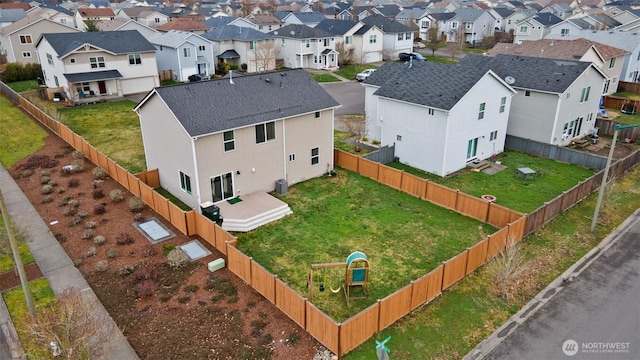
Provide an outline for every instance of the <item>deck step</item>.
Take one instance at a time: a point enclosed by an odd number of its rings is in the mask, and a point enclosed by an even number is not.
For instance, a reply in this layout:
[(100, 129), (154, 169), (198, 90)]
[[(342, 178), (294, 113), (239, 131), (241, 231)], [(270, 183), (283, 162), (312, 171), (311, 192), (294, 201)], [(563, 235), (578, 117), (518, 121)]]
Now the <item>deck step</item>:
[(280, 219), (292, 213), (292, 211), (288, 205), (285, 204), (281, 206), (247, 219), (234, 219), (225, 217), (221, 227), (226, 231), (241, 232), (247, 232), (266, 224)]

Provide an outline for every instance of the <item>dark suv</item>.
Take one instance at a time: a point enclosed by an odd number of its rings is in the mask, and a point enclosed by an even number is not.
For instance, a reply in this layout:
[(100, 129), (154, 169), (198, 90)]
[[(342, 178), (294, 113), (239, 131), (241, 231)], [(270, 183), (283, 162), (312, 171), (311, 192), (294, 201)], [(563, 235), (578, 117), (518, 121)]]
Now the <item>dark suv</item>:
[(411, 59), (423, 61), (427, 59), (419, 53), (413, 52), (411, 53), (399, 53), (399, 59), (402, 61), (408, 61)]

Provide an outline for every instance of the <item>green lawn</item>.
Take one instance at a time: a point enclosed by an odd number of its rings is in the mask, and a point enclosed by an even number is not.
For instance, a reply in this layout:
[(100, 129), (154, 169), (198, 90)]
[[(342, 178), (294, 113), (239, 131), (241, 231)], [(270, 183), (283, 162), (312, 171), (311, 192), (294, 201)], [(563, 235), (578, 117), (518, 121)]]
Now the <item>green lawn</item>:
[(375, 359), (376, 340), (381, 341), (391, 336), (391, 340), (387, 345), (394, 359), (404, 360), (417, 359), (458, 359), (464, 356), (480, 342), (498, 328), (548, 284), (589, 251), (640, 206), (640, 167), (636, 166), (634, 170), (616, 182), (605, 201), (601, 215), (606, 221), (597, 225), (595, 237), (589, 229), (597, 194), (591, 194), (588, 198), (557, 217), (523, 242), (523, 248), (529, 259), (530, 270), (523, 275), (526, 280), (521, 282), (515, 297), (509, 303), (495, 296), (495, 284), (485, 266), (452, 287), (426, 306), (421, 307), (381, 332), (345, 356), (348, 360)]
[[(444, 178), (421, 171), (399, 163), (391, 163), (387, 165), (444, 185), (453, 189), (457, 189), (465, 193), (479, 197), (485, 194), (495, 195), (497, 199), (496, 203), (510, 209), (525, 213), (529, 213), (543, 205), (545, 201), (549, 201), (594, 174), (593, 170), (588, 169), (565, 163), (559, 162), (514, 151), (507, 150), (498, 158), (507, 168), (493, 175), (488, 175), (481, 172), (477, 173), (463, 170), (456, 176)], [(520, 163), (535, 170), (544, 176), (532, 180), (522, 180), (515, 177), (515, 170)]]
[(44, 146), (44, 139), (48, 136), (46, 132), (29, 117), (23, 113), (20, 109), (14, 106), (9, 100), (2, 96), (0, 96), (0, 129), (0, 160), (5, 168), (9, 168), (22, 159)]
[(358, 155), (363, 155), (371, 151), (364, 148), (360, 152), (356, 152), (354, 145), (345, 141), (347, 138), (353, 137), (349, 133), (341, 131), (334, 130), (334, 148), (339, 149), (346, 152)]
[(612, 94), (612, 96), (626, 98), (634, 100), (640, 100), (640, 94), (628, 92), (620, 92)]
[[(362, 251), (369, 257), (371, 268), (370, 296), (366, 299), (353, 301), (348, 308), (342, 292), (336, 294), (314, 290), (313, 303), (337, 321), (342, 321), (428, 272), (483, 238), (478, 228), (482, 225), (484, 234), (494, 233), (496, 229), (490, 226), (406, 194), (349, 171), (338, 169), (337, 176), (312, 179), (292, 186), (287, 194), (281, 197), (293, 209), (293, 214), (282, 219), (245, 234), (238, 234), (239, 248), (303, 295), (307, 295), (307, 276), (310, 265), (315, 263), (344, 262), (352, 251)], [(327, 284), (336, 287), (344, 277), (344, 270), (338, 270), (317, 273), (316, 283), (325, 278)]]
[(161, 86), (168, 86), (173, 85), (184, 84), (184, 83), (180, 81), (176, 81), (171, 79), (161, 80)]
[(320, 74), (310, 73), (310, 76), (315, 80), (320, 83), (333, 82), (338, 82), (341, 80), (330, 74)]
[[(13, 269), (13, 256), (8, 241), (8, 236), (7, 234), (3, 216), (0, 215), (0, 243), (4, 247), (0, 249), (0, 273)], [(23, 265), (25, 265), (34, 262), (33, 256), (30, 252), (26, 243), (14, 229), (14, 235), (17, 239), (18, 245), (18, 249)]]
[(356, 74), (361, 72), (365, 70), (366, 69), (375, 69), (378, 67), (371, 65), (367, 64), (363, 64), (356, 67), (357, 66), (352, 65), (342, 66), (339, 70), (335, 71), (335, 73), (346, 79), (351, 80), (355, 80), (355, 78)]
[(103, 153), (134, 174), (146, 170), (144, 151), (138, 116), (132, 110), (136, 103), (128, 100), (114, 102), (100, 103), (93, 105), (81, 106), (59, 109), (61, 121)]
[(37, 89), (41, 88), (40, 87), (37, 82), (37, 80), (24, 80), (26, 81), (21, 81), (17, 82), (9, 83), (7, 85), (16, 92), (20, 93), (21, 92)]
[(449, 55), (448, 57), (434, 56), (425, 55), (428, 61), (440, 63), (454, 64), (458, 62), (458, 59), (452, 59)]

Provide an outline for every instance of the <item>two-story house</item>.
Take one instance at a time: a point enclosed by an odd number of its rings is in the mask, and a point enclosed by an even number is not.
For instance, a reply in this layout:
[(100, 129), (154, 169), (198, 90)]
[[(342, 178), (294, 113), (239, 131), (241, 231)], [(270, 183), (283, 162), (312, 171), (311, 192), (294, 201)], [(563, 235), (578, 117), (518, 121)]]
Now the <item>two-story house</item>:
[(586, 21), (580, 18), (570, 18), (562, 21), (549, 27), (549, 33), (544, 37), (570, 36), (572, 36), (583, 30), (588, 30), (592, 28), (592, 25)]
[(199, 205), (205, 202), (217, 202), (258, 191), (271, 192), (280, 179), (292, 184), (323, 175), (333, 168), (333, 147), (334, 109), (340, 105), (314, 80), (302, 68), (218, 80), (155, 88), (133, 109), (138, 113), (142, 132), (147, 169), (158, 169), (161, 185), (186, 204), (199, 210)]
[(194, 33), (179, 31), (171, 31), (164, 33), (158, 33), (148, 39), (156, 48), (156, 59), (159, 70), (172, 70), (175, 80), (180, 81), (188, 81), (189, 75), (199, 74), (208, 77), (215, 73), (214, 65), (215, 61), (212, 43), (206, 39)]
[(551, 13), (539, 13), (521, 21), (516, 24), (516, 28), (514, 36), (514, 43), (521, 43), (524, 41), (532, 41), (544, 38), (550, 31), (550, 27), (563, 21), (562, 19)]
[(375, 26), (371, 25), (366, 25), (361, 22), (357, 22), (346, 20), (325, 19), (314, 28), (318, 30), (323, 30), (335, 36), (336, 46), (336, 51), (340, 53), (341, 58), (352, 62), (363, 63), (370, 63), (382, 61), (383, 55), (383, 48), (382, 39), (384, 35), (382, 31)]
[(478, 43), (483, 41), (484, 37), (493, 37), (495, 24), (494, 19), (489, 12), (481, 9), (461, 8), (454, 11), (455, 15), (450, 21), (455, 26), (448, 35), (451, 41), (460, 42), (459, 36), (464, 36), (463, 42), (473, 44)]
[(137, 30), (128, 31), (94, 32), (44, 33), (36, 43), (37, 54), (41, 64), (44, 78), (48, 88), (61, 88), (69, 99), (78, 99), (86, 96), (115, 95), (120, 96), (137, 93), (147, 92), (153, 88), (160, 85), (154, 47)]
[(227, 25), (219, 28), (215, 28), (201, 35), (213, 44), (214, 54), (216, 57), (215, 65), (221, 62), (241, 66), (246, 63), (248, 72), (252, 72), (269, 71), (275, 69), (275, 63), (279, 50), (274, 39), (270, 34), (266, 34), (252, 28), (242, 27), (231, 25)]
[(146, 26), (153, 28), (159, 26), (168, 22), (170, 17), (166, 15), (155, 10), (152, 7), (136, 6), (135, 7), (125, 8), (118, 9), (115, 11), (116, 17), (121, 18), (134, 20)]
[(108, 20), (112, 20), (116, 17), (114, 11), (110, 8), (97, 8), (81, 7), (76, 10), (75, 15), (75, 26), (82, 31), (86, 31), (88, 28), (88, 23), (94, 23), (99, 21)]
[(387, 60), (392, 59), (396, 59), (401, 52), (413, 52), (413, 30), (407, 26), (400, 23), (399, 22), (381, 15), (371, 15), (364, 18), (361, 22), (367, 25), (375, 26), (384, 33), (382, 41), (383, 47), (383, 58)]
[(275, 44), (278, 50), (279, 58), (283, 59), (285, 67), (296, 68), (326, 69), (338, 67), (338, 54), (335, 48), (335, 35), (322, 30), (312, 28), (305, 25), (288, 25), (269, 33), (276, 39)]
[(381, 145), (395, 145), (394, 154), (403, 163), (440, 176), (446, 176), (465, 167), (469, 162), (486, 159), (503, 151), (505, 140), (511, 99), (515, 92), (505, 81), (490, 70), (466, 66), (418, 61), (410, 63), (387, 62), (364, 81), (365, 91), (365, 107), (368, 137), (379, 141)]

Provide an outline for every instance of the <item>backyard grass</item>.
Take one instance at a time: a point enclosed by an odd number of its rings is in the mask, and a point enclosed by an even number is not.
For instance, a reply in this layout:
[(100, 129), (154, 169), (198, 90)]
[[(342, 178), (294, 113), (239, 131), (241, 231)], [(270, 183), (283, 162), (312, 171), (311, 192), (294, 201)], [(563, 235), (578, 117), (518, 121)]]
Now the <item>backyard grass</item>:
[(161, 86), (168, 86), (173, 85), (184, 84), (183, 82), (170, 79), (166, 79), (161, 81)]
[[(14, 266), (12, 253), (8, 244), (8, 235), (7, 235), (3, 217), (4, 216), (0, 215), (0, 244), (3, 246), (0, 250), (0, 273), (11, 270)], [(20, 236), (16, 234), (14, 229), (14, 236), (16, 236), (18, 244), (18, 249), (23, 265), (25, 265), (34, 262), (34, 259), (28, 248), (25, 241)]]
[(61, 121), (103, 153), (134, 174), (146, 170), (145, 156), (138, 116), (132, 110), (136, 103), (128, 100), (114, 102), (100, 103), (93, 105), (64, 108), (59, 109)]
[(628, 92), (618, 92), (611, 95), (613, 96), (627, 98), (633, 100), (640, 100), (640, 94)]
[(376, 66), (364, 64), (365, 65), (354, 66), (356, 65), (349, 65), (341, 67), (339, 70), (335, 71), (335, 73), (344, 78), (350, 80), (355, 80), (355, 78), (356, 74), (365, 70), (366, 69), (374, 69), (378, 68)]
[(338, 82), (341, 80), (330, 74), (320, 74), (310, 73), (310, 76), (315, 80), (320, 83), (333, 82)]
[(548, 284), (584, 255), (640, 206), (640, 167), (636, 166), (632, 171), (609, 187), (602, 211), (595, 235), (590, 232), (590, 220), (594, 210), (597, 193), (591, 194), (588, 198), (557, 217), (523, 242), (523, 248), (533, 269), (525, 275), (528, 282), (536, 285), (525, 289), (522, 282), (515, 297), (509, 303), (495, 296), (495, 284), (485, 266), (462, 280), (426, 306), (420, 307), (407, 316), (381, 332), (344, 357), (350, 360), (375, 358), (376, 340), (381, 341), (391, 336), (391, 340), (386, 344), (395, 359), (458, 359), (464, 356), (501, 325)]
[(0, 161), (6, 169), (14, 165), (18, 161), (34, 152), (45, 145), (43, 139), (47, 137), (47, 132), (44, 130), (18, 108), (13, 105), (9, 100), (2, 96), (0, 96), (0, 129)]
[[(514, 151), (507, 150), (498, 158), (507, 168), (493, 175), (489, 175), (482, 172), (471, 172), (466, 169), (462, 170), (452, 177), (444, 178), (424, 172), (400, 163), (391, 163), (387, 165), (415, 175), (477, 197), (487, 194), (496, 196), (496, 203), (510, 209), (525, 213), (529, 213), (561, 194), (594, 174), (593, 170), (573, 165)], [(542, 176), (532, 180), (523, 180), (515, 177), (515, 170), (520, 163), (542, 174)]]
[(452, 59), (451, 57), (447, 57), (435, 56), (424, 55), (427, 60), (428, 61), (432, 62), (441, 63), (454, 64), (458, 62), (458, 59)]
[(38, 89), (41, 87), (38, 84), (37, 80), (24, 80), (26, 81), (22, 81), (10, 83), (7, 84), (11, 89), (18, 93), (31, 90)]
[[(351, 306), (347, 306), (343, 293), (321, 292), (314, 288), (313, 303), (338, 322), (342, 321), (418, 278), (482, 239), (484, 234), (492, 234), (496, 229), (491, 226), (442, 208), (349, 171), (338, 169), (336, 176), (316, 178), (291, 186), (287, 195), (280, 197), (293, 209), (293, 214), (248, 233), (238, 235), (239, 248), (304, 296), (308, 295), (307, 278), (310, 265), (316, 263), (344, 262), (352, 251), (362, 251), (368, 256), (371, 267), (369, 296), (365, 299), (352, 301)], [(327, 287), (336, 288), (344, 278), (344, 269), (314, 272), (317, 276), (314, 280), (316, 286), (324, 279)]]
[(345, 141), (353, 136), (346, 132), (334, 130), (334, 148), (339, 149), (348, 153), (359, 155), (363, 155), (369, 153), (367, 152), (371, 152), (364, 147), (360, 152), (355, 152), (355, 145)]

